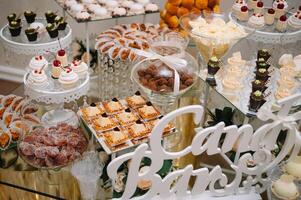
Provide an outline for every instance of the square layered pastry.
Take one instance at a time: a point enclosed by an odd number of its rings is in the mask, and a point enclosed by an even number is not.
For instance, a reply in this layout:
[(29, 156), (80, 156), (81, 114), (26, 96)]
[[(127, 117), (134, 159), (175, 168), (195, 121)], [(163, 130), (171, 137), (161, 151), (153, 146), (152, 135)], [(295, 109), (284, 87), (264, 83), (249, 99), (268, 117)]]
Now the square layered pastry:
[(109, 146), (113, 147), (124, 143), (129, 140), (129, 137), (126, 130), (123, 130), (117, 127), (116, 126), (113, 130), (109, 131), (103, 133), (103, 137), (105, 141)]
[(93, 119), (93, 123), (94, 127), (97, 131), (103, 131), (111, 129), (117, 126), (118, 125), (117, 123), (112, 116), (109, 116), (105, 113), (103, 113), (100, 117)]
[[(153, 129), (155, 125), (159, 122), (160, 118), (159, 119), (151, 120), (147, 122), (146, 123), (147, 127), (151, 130)], [(168, 123), (164, 129), (163, 133), (164, 132), (165, 133), (173, 131), (175, 128), (172, 123)]]
[(138, 112), (141, 117), (145, 120), (150, 120), (160, 116), (160, 112), (153, 106), (151, 102), (147, 102), (143, 107), (137, 109)]
[(131, 110), (128, 108), (124, 110), (125, 111), (117, 114), (116, 113), (116, 117), (119, 123), (123, 126), (125, 126), (133, 123), (138, 120), (138, 118), (136, 114)]
[(137, 120), (136, 122), (128, 127), (128, 130), (130, 135), (133, 139), (137, 139), (145, 137), (149, 135), (150, 131), (148, 127), (140, 120)]
[(85, 119), (87, 119), (95, 117), (100, 115), (104, 113), (105, 112), (103, 108), (99, 105), (97, 105), (94, 103), (92, 103), (89, 107), (85, 107), (81, 108), (82, 113)]
[(125, 99), (127, 103), (130, 106), (128, 107), (135, 108), (141, 107), (146, 104), (146, 100), (142, 97), (140, 92), (138, 91), (137, 91), (134, 96), (129, 97), (125, 97), (127, 98)]
[(125, 108), (120, 102), (117, 98), (113, 98), (112, 101), (108, 102), (104, 102), (103, 105), (106, 111), (111, 114), (114, 113), (116, 113), (121, 111), (125, 109)]

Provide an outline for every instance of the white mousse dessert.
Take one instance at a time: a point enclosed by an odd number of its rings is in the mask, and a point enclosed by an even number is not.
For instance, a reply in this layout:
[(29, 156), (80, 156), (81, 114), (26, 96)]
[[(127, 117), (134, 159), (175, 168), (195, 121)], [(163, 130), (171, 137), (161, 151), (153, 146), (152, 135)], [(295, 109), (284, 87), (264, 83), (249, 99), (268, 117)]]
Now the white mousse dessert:
[(82, 61), (78, 60), (74, 60), (71, 64), (71, 67), (74, 72), (78, 74), (79, 78), (84, 78), (88, 72), (88, 67), (86, 63)]
[(48, 65), (48, 61), (41, 55), (38, 55), (36, 56), (31, 59), (28, 68), (29, 66), (29, 71), (34, 70), (41, 69), (44, 65)]
[(68, 67), (64, 69), (61, 73), (58, 80), (62, 86), (63, 88), (68, 89), (73, 88), (76, 84), (79, 79), (78, 75), (69, 67)]
[(32, 70), (28, 77), (28, 81), (31, 86), (33, 87), (42, 88), (47, 86), (48, 84), (48, 80), (47, 75), (46, 75), (44, 70), (43, 70), (35, 69), (37, 70)]

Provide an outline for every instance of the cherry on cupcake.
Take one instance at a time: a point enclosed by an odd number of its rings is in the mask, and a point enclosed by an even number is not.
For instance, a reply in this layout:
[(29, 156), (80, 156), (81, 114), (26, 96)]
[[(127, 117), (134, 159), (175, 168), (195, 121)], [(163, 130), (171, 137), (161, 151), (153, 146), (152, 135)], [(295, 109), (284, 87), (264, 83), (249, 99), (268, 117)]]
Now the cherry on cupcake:
[(279, 19), (280, 21), (285, 22), (287, 19), (288, 18), (284, 15), (282, 15)]
[(246, 6), (242, 6), (241, 8), (241, 12), (247, 12), (248, 11), (248, 7)]
[(58, 60), (54, 60), (53, 62), (53, 66), (58, 67), (60, 67), (61, 66), (61, 62)]
[(283, 3), (279, 3), (277, 6), (278, 9), (284, 9), (285, 5)]
[(257, 3), (257, 7), (258, 7), (262, 8), (264, 5), (262, 1), (260, 1)]
[(269, 15), (270, 14), (274, 14), (275, 12), (275, 10), (271, 8), (269, 9), (268, 10)]
[(58, 55), (60, 56), (64, 56), (66, 52), (64, 52), (66, 51), (62, 49), (58, 51)]

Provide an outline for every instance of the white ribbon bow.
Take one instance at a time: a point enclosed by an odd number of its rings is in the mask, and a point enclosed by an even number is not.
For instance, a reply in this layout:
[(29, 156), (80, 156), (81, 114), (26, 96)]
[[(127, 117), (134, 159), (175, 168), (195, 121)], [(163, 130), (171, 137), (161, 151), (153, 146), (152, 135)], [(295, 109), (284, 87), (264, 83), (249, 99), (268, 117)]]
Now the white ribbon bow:
[(178, 71), (177, 73), (177, 69), (185, 68), (187, 65), (187, 61), (183, 59), (176, 57), (172, 55), (168, 56), (162, 56), (152, 51), (150, 52), (143, 51), (141, 50), (135, 49), (133, 50), (136, 55), (145, 57), (146, 58), (136, 64), (132, 69), (131, 74), (131, 78), (133, 81), (133, 77), (135, 69), (143, 62), (147, 60), (159, 60), (166, 64), (167, 65), (172, 69), (174, 70), (175, 77), (174, 78), (174, 93), (177, 95), (180, 89), (180, 77)]

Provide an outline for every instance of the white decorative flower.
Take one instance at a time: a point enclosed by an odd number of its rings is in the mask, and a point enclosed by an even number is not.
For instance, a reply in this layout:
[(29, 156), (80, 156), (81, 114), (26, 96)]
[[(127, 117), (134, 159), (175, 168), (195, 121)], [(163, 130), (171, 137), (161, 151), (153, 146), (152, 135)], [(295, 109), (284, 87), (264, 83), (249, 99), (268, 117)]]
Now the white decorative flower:
[(124, 184), (123, 180), (126, 176), (127, 175), (123, 172), (119, 172), (117, 175), (117, 178), (115, 179), (114, 190), (119, 193), (119, 192), (123, 192), (125, 188), (125, 184)]

